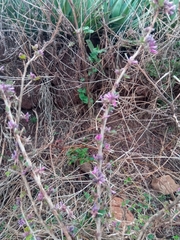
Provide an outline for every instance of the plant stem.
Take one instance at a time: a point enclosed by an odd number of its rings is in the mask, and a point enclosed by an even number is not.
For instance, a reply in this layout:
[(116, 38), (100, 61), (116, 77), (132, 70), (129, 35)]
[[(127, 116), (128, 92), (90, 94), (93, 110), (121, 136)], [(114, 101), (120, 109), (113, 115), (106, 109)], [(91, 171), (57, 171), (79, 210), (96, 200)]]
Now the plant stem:
[[(101, 156), (101, 157), (97, 165), (101, 173), (102, 170), (103, 158), (103, 147), (104, 141), (105, 129), (107, 121), (107, 117), (110, 111), (110, 107), (111, 106), (107, 105), (104, 111), (102, 118), (101, 126), (100, 128), (101, 140), (99, 144), (98, 145), (98, 155)], [(121, 71), (120, 75), (119, 76), (116, 80), (112, 88), (111, 92), (112, 94), (116, 93), (117, 88), (122, 79), (124, 75), (128, 69), (130, 65), (128, 61), (125, 66)], [(97, 236), (97, 240), (101, 240), (102, 238), (102, 226), (101, 219), (99, 216), (96, 220), (96, 226)], [(101, 184), (97, 184), (97, 196), (98, 196), (96, 204), (100, 210), (101, 201), (100, 203), (101, 199), (102, 189)], [(158, 11), (156, 11), (151, 25), (149, 30), (144, 39), (146, 40), (148, 36), (149, 36), (154, 25), (157, 19), (158, 15)], [(132, 56), (132, 60), (134, 60), (140, 53), (143, 47), (144, 43), (142, 43), (137, 50)]]

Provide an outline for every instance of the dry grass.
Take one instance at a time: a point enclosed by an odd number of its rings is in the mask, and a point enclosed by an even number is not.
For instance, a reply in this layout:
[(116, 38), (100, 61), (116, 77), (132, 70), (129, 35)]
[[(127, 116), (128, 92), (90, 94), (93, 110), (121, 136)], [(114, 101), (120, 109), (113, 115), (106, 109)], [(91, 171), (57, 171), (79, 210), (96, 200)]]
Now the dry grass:
[[(169, 196), (165, 196), (151, 189), (151, 178), (168, 174), (179, 184), (180, 165), (179, 160), (180, 149), (178, 120), (179, 116), (179, 90), (174, 97), (174, 87), (180, 83), (174, 81), (172, 74), (178, 74), (178, 72), (173, 72), (172, 59), (178, 64), (179, 54), (177, 45), (179, 40), (180, 32), (179, 23), (174, 28), (163, 26), (159, 33), (159, 53), (153, 60), (144, 48), (139, 58), (139, 67), (132, 67), (128, 72), (128, 78), (124, 78), (119, 87), (119, 101), (118, 106), (110, 116), (107, 126), (116, 132), (105, 135), (106, 141), (111, 144), (112, 152), (105, 152), (105, 160), (103, 166), (103, 171), (106, 175), (106, 185), (103, 190), (102, 204), (103, 216), (103, 239), (146, 239), (149, 233), (155, 234), (157, 238), (169, 239), (179, 234), (180, 209), (177, 202), (171, 208), (169, 212), (162, 212), (154, 221), (150, 228), (142, 235), (140, 231), (150, 216), (155, 215), (174, 199)], [(29, 80), (25, 77), (25, 87), (23, 99), (23, 105), (26, 109), (27, 98), (31, 105), (29, 111), (31, 115), (30, 123), (21, 120), (20, 127), (26, 129), (25, 133), (26, 137), (31, 136), (31, 140), (25, 147), (34, 166), (44, 166), (46, 170), (41, 176), (41, 181), (55, 207), (61, 202), (68, 206), (69, 215), (66, 211), (61, 214), (62, 222), (67, 226), (70, 232), (72, 225), (74, 229), (75, 239), (95, 239), (95, 222), (91, 215), (95, 193), (95, 187), (89, 172), (82, 172), (79, 163), (69, 165), (67, 153), (70, 149), (82, 149), (86, 147), (89, 149), (89, 156), (95, 154), (97, 149), (94, 139), (96, 132), (95, 121), (101, 106), (98, 102), (100, 96), (110, 90), (115, 80), (114, 68), (123, 67), (125, 62), (124, 48), (129, 41), (123, 37), (123, 47), (119, 41), (120, 37), (114, 36), (113, 41), (117, 40), (115, 45), (108, 36), (109, 32), (99, 39), (101, 47), (106, 49), (106, 52), (100, 55), (100, 62), (96, 65), (86, 61), (86, 69), (82, 69), (82, 57), (79, 51), (77, 40), (73, 37), (69, 39), (59, 32), (45, 49), (44, 57), (31, 64), (28, 70), (40, 75), (42, 80), (29, 84)], [(42, 239), (65, 239), (57, 221), (46, 201), (38, 201), (39, 190), (30, 170), (24, 165), (23, 160), (18, 164), (14, 164), (11, 158), (16, 143), (6, 127), (7, 120), (2, 103), (1, 128), (1, 145), (0, 196), (1, 202), (0, 219), (0, 239), (24, 239), (24, 234), (32, 228), (34, 235)], [(3, 81), (7, 78), (13, 81), (18, 93), (21, 82), (20, 73), (23, 69), (23, 65), (17, 58), (20, 51), (25, 52), (27, 56), (32, 56), (30, 45), (35, 41), (25, 36), (26, 40), (20, 38), (22, 32), (18, 32), (12, 36), (16, 41), (11, 42), (11, 33), (6, 39), (6, 56), (2, 61), (5, 67), (5, 76), (0, 76)], [(135, 218), (134, 224), (126, 228), (120, 225), (116, 228), (112, 227), (113, 218), (108, 213), (111, 188), (116, 191), (116, 195), (125, 199), (125, 204), (132, 212)], [(89, 108), (79, 100), (77, 89), (84, 86), (88, 87), (88, 95), (94, 98), (94, 104)], [(169, 61), (167, 72), (162, 72), (161, 68), (157, 68), (157, 79), (152, 78), (145, 65), (157, 67), (156, 63), (165, 59)], [(97, 71), (90, 75), (88, 84), (80, 81), (93, 67)], [(26, 224), (22, 227), (18, 222), (21, 218), (25, 219)], [(135, 49), (129, 47), (125, 50), (128, 54)], [(38, 39), (40, 46), (43, 46), (43, 39)], [(32, 198), (29, 197), (26, 186), (28, 186)], [(70, 47), (70, 42), (74, 42), (74, 46)], [(52, 36), (46, 38), (49, 42)], [(108, 32), (107, 27), (104, 32)], [(65, 22), (62, 28), (65, 28)]]

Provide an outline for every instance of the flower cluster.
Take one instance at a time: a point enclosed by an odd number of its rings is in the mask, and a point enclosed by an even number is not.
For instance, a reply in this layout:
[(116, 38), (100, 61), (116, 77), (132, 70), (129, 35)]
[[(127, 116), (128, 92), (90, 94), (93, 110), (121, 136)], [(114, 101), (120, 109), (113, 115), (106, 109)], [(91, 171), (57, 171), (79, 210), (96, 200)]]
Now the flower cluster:
[(103, 160), (103, 156), (98, 154), (94, 154), (93, 157), (94, 160), (97, 161), (102, 161)]
[(0, 91), (2, 91), (5, 95), (9, 95), (15, 93), (14, 88), (12, 85), (3, 83), (0, 83)]
[(35, 79), (36, 77), (37, 76), (33, 73), (31, 71), (29, 75), (30, 79)]
[(157, 54), (158, 53), (157, 48), (156, 42), (153, 36), (154, 35), (149, 35), (146, 40), (147, 44), (148, 42), (150, 52), (153, 54)]
[(98, 215), (99, 207), (98, 208), (97, 204), (94, 204), (91, 211), (92, 217), (94, 218)]
[(43, 50), (41, 49), (38, 50), (39, 47), (38, 44), (34, 44), (36, 45), (32, 46), (32, 48), (35, 52), (36, 55), (43, 56), (44, 54)]
[(136, 60), (131, 56), (128, 60), (129, 65), (134, 65), (138, 64), (138, 61)]
[(19, 128), (18, 127), (18, 125), (12, 120), (8, 122), (8, 128), (12, 130), (13, 129)]
[(109, 143), (104, 143), (104, 146), (105, 150), (110, 151), (111, 148)]
[(172, 4), (174, 3), (169, 1), (170, 0), (165, 0), (164, 3), (164, 10), (167, 15), (173, 15), (176, 9), (176, 5)]
[(26, 122), (28, 122), (31, 115), (27, 112), (26, 114), (22, 114), (21, 118), (26, 120)]
[(62, 212), (65, 212), (66, 213), (68, 218), (71, 219), (75, 219), (75, 214), (74, 216), (73, 211), (68, 207), (70, 206), (66, 206), (64, 203), (60, 202), (61, 203), (56, 204), (56, 209), (57, 209)]
[(107, 106), (105, 105), (113, 105), (111, 106), (116, 107), (117, 105), (117, 100), (119, 96), (118, 93), (114, 92), (109, 92), (103, 96), (101, 96), (101, 100), (103, 104), (103, 105)]
[(104, 175), (97, 166), (95, 166), (93, 171), (91, 173), (93, 176), (94, 177), (93, 181), (97, 184), (103, 184), (106, 180)]
[(176, 5), (172, 2), (168, 0), (164, 0), (163, 3), (159, 0), (153, 0), (153, 3), (159, 7), (161, 8), (162, 7), (164, 8), (164, 12), (168, 15), (172, 15), (174, 14), (176, 9)]
[(44, 54), (43, 50), (41, 49), (35, 52), (35, 53), (40, 56), (43, 56)]
[(24, 219), (22, 218), (21, 217), (18, 221), (19, 226), (22, 227), (25, 225), (26, 225), (26, 223)]
[(98, 142), (100, 142), (102, 139), (102, 135), (100, 134), (98, 134), (95, 136), (95, 140)]
[(74, 226), (72, 225), (70, 226), (68, 226), (67, 229), (69, 233), (72, 237), (75, 237), (75, 230), (76, 230)]

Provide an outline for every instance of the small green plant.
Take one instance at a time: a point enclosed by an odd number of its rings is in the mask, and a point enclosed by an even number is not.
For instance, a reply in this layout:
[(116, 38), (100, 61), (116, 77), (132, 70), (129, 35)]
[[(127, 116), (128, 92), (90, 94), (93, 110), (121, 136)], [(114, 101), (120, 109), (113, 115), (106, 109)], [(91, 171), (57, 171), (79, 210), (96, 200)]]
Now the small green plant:
[(37, 123), (37, 118), (35, 116), (31, 116), (33, 117), (30, 117), (29, 121), (34, 124)]
[(85, 191), (84, 194), (85, 199), (90, 203), (94, 202), (93, 201), (93, 198), (89, 193)]
[(149, 234), (147, 237), (147, 239), (151, 240), (155, 239), (155, 238), (154, 234)]
[(132, 179), (129, 177), (128, 177), (124, 180), (124, 184), (126, 184), (127, 185), (132, 183)]
[(153, 78), (154, 79), (159, 79), (161, 75), (170, 70), (171, 70), (171, 75), (176, 75), (178, 77), (180, 76), (179, 72), (180, 62), (175, 59), (166, 59), (164, 60), (160, 60), (162, 61), (157, 60), (153, 62), (150, 62), (146, 64), (146, 71), (148, 72), (149, 76)]
[(93, 31), (89, 26), (84, 26), (86, 27), (82, 27), (84, 28), (82, 29), (84, 34), (90, 34), (94, 33), (94, 29)]
[(174, 235), (172, 239), (175, 240), (180, 240), (180, 236), (176, 235), (175, 236)]
[(92, 105), (93, 103), (93, 99), (91, 98), (89, 99), (87, 95), (87, 92), (85, 88), (79, 88), (78, 90), (80, 101), (81, 99), (82, 103), (87, 104), (90, 102)]
[(100, 60), (98, 56), (100, 54), (104, 52), (106, 52), (106, 50), (104, 49), (99, 49), (98, 45), (97, 47), (94, 47), (94, 46), (91, 41), (92, 40), (86, 40), (86, 42), (90, 50), (89, 58), (90, 62), (94, 63), (98, 63)]
[(69, 165), (80, 163), (78, 164), (82, 165), (83, 163), (90, 162), (93, 160), (93, 157), (90, 157), (88, 152), (88, 148), (82, 148), (72, 149), (74, 148), (67, 150), (66, 157), (67, 155)]

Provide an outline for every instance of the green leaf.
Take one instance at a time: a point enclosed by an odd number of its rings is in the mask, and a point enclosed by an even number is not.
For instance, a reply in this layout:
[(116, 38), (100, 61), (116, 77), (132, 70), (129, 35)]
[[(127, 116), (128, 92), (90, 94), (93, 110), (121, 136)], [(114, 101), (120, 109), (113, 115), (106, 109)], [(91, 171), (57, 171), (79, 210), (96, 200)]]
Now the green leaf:
[(102, 209), (98, 211), (98, 217), (104, 217), (107, 213), (107, 211), (103, 209)]
[(39, 77), (38, 75), (37, 77), (33, 79), (33, 81), (37, 81), (41, 79), (40, 75)]
[(79, 88), (78, 91), (80, 93), (84, 93), (85, 94), (86, 93), (86, 89), (84, 88)]
[(83, 26), (83, 32), (86, 34), (90, 33), (88, 34), (94, 33), (94, 30), (90, 29), (90, 27), (89, 26), (85, 26), (84, 28)]
[(80, 78), (80, 81), (83, 82), (85, 81), (85, 78)]
[(26, 60), (26, 58), (27, 58), (25, 54), (20, 54), (19, 57), (21, 60)]
[(180, 236), (176, 235), (174, 237), (173, 235), (173, 240), (180, 240)]
[(33, 235), (31, 234), (29, 235), (24, 239), (27, 240), (34, 240)]
[(27, 225), (24, 229), (24, 232), (29, 232), (30, 230), (28, 226)]
[(164, 0), (158, 0), (158, 3), (160, 7), (163, 7), (164, 5)]
[(8, 177), (12, 174), (10, 173), (12, 172), (8, 171), (6, 172), (5, 173), (6, 177)]
[(16, 211), (19, 207), (19, 206), (15, 204), (15, 205), (12, 206), (13, 211)]
[(24, 191), (22, 191), (20, 195), (20, 198), (22, 198), (26, 196), (26, 192)]
[(154, 236), (155, 238), (154, 234), (150, 234), (146, 237), (151, 240), (155, 239)]
[(86, 199), (88, 199), (92, 196), (87, 192), (84, 192), (84, 195)]

